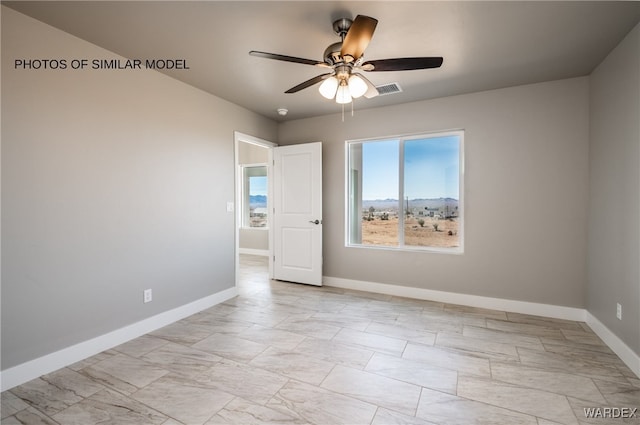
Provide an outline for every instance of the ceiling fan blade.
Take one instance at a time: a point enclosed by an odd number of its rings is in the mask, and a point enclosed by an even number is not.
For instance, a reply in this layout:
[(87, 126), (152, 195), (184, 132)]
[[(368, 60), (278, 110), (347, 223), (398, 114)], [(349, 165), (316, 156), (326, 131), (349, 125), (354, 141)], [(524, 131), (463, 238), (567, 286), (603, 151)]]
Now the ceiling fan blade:
[(353, 75), (357, 75), (359, 77), (365, 82), (367, 86), (367, 90), (364, 95), (367, 98), (371, 98), (375, 97), (379, 95), (379, 91), (378, 90), (373, 83), (360, 73), (358, 73), (354, 72)]
[(276, 60), (308, 65), (329, 67), (325, 62), (313, 60), (283, 55), (252, 50), (248, 53), (252, 56)]
[(394, 71), (415, 70), (433, 68), (437, 68), (441, 66), (443, 62), (443, 57), (413, 57), (411, 58), (400, 58), (376, 60), (369, 61), (362, 64), (361, 68), (366, 71)]
[(354, 61), (361, 57), (372, 38), (378, 21), (376, 19), (362, 15), (358, 15), (354, 20), (344, 39), (341, 50), (341, 56), (344, 58), (353, 58)]
[(332, 73), (327, 73), (325, 74), (319, 75), (308, 80), (286, 91), (287, 94), (295, 93), (306, 88), (316, 84), (328, 78), (334, 74)]

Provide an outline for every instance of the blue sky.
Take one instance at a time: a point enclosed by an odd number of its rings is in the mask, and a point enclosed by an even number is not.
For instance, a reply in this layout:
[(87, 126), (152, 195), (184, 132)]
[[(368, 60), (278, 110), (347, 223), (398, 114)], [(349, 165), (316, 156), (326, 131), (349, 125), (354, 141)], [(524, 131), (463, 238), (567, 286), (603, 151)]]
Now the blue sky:
[[(459, 154), (459, 146), (458, 135), (432, 138), (418, 139), (405, 141), (405, 195), (411, 199), (448, 197), (459, 199), (459, 174), (458, 170)], [(388, 199), (398, 199), (399, 142), (395, 140), (363, 143), (363, 200)]]
[(262, 195), (267, 196), (267, 176), (251, 176), (250, 179), (250, 195)]

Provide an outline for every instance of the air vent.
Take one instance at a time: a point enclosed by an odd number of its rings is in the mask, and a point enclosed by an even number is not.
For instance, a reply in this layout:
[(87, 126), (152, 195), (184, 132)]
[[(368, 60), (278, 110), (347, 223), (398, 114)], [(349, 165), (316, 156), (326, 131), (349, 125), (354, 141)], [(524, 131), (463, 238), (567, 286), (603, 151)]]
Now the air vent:
[(403, 91), (402, 90), (398, 83), (388, 83), (390, 84), (379, 85), (381, 86), (376, 86), (380, 96), (398, 93)]

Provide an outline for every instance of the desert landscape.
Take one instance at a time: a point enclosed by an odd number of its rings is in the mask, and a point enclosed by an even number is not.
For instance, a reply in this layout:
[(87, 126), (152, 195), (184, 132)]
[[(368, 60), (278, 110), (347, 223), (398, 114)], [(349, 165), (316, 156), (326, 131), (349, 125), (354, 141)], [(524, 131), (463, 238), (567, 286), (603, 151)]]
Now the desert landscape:
[[(419, 219), (414, 217), (405, 218), (405, 245), (412, 246), (420, 246), (441, 247), (450, 248), (459, 246), (458, 231), (458, 219), (440, 219), (429, 217), (421, 218), (425, 223), (421, 226), (418, 221)], [(389, 220), (376, 219), (362, 222), (362, 244), (367, 245), (390, 246), (398, 246), (398, 217), (390, 217)], [(433, 227), (437, 224), (437, 230)]]
[[(408, 213), (405, 217), (404, 224), (404, 246), (424, 246), (446, 248), (459, 247), (459, 230), (458, 201), (450, 198), (440, 198), (438, 199), (424, 199), (408, 201)], [(387, 246), (398, 246), (398, 200), (389, 200), (363, 201), (363, 207), (364, 215), (362, 221), (362, 244), (366, 245)]]

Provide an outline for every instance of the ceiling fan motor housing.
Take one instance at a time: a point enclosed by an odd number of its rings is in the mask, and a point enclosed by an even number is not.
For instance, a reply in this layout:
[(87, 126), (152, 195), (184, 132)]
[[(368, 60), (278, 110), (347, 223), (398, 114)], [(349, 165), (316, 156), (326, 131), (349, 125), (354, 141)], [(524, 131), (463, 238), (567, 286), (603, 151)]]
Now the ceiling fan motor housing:
[(330, 45), (325, 51), (323, 57), (326, 63), (330, 65), (334, 65), (338, 63), (343, 62), (341, 55), (342, 42), (338, 42)]
[(347, 33), (353, 22), (350, 18), (342, 18), (333, 22), (333, 29), (336, 34), (341, 37), (341, 41), (330, 45), (325, 51), (323, 57), (326, 63), (330, 65), (334, 65), (345, 61), (341, 55), (342, 45), (345, 37)]

